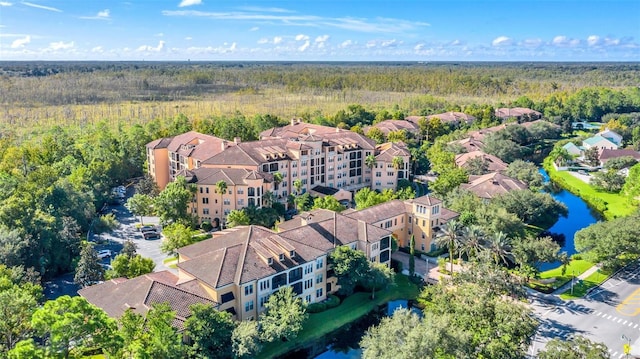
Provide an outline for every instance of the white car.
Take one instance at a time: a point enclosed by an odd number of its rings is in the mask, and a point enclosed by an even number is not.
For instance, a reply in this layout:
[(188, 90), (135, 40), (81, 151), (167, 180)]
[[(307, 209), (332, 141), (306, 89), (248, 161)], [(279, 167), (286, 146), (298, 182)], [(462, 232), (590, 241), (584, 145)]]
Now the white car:
[(109, 258), (112, 256), (112, 252), (109, 250), (101, 250), (97, 252), (97, 255), (99, 259)]

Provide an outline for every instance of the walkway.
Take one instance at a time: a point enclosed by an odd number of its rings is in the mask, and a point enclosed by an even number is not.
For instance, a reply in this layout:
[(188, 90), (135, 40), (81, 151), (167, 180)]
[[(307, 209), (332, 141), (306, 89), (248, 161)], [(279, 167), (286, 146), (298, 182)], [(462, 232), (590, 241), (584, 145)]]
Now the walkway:
[(575, 279), (564, 284), (564, 285), (556, 289), (552, 294), (557, 295), (561, 294), (565, 292), (571, 288), (571, 286), (572, 282), (576, 279), (581, 280), (583, 280), (599, 270), (600, 268), (598, 265), (594, 265), (578, 276)]
[[(438, 263), (438, 258), (434, 258), (423, 256), (428, 259), (426, 260), (420, 257), (415, 257), (415, 274), (423, 278), (424, 281), (428, 283), (437, 283), (442, 276), (448, 277), (448, 274), (442, 273), (440, 271)], [(409, 261), (410, 255), (399, 251), (392, 254), (392, 259), (399, 261), (403, 264), (403, 271), (409, 269)], [(453, 271), (456, 272), (460, 271), (460, 266), (454, 263), (453, 267)], [(447, 262), (447, 267), (449, 267), (449, 262)], [(428, 273), (428, 275), (424, 275)]]

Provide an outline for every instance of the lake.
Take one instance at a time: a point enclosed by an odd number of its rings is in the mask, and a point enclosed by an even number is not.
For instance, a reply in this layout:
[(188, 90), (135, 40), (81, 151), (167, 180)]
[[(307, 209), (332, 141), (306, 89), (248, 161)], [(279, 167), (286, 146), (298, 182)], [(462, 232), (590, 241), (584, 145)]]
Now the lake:
[[(569, 210), (567, 218), (561, 217), (548, 231), (554, 233), (563, 234), (566, 239), (559, 252), (567, 252), (568, 256), (576, 253), (574, 242), (574, 237), (576, 232), (598, 221), (600, 216), (597, 212), (592, 209), (579, 197), (563, 189), (549, 192), (556, 200), (565, 204)], [(539, 270), (543, 271), (557, 267), (561, 263), (555, 262), (553, 263), (544, 263)], [(549, 175), (542, 169), (539, 170), (547, 183), (549, 180)]]

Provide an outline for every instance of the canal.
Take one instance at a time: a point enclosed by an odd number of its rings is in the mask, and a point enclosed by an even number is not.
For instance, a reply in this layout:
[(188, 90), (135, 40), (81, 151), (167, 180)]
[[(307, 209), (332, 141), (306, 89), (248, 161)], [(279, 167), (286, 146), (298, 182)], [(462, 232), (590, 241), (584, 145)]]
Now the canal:
[[(565, 237), (564, 243), (559, 243), (561, 246), (560, 252), (565, 252), (570, 256), (576, 253), (574, 242), (574, 237), (576, 232), (590, 225), (599, 221), (601, 217), (596, 211), (592, 209), (579, 197), (563, 189), (549, 181), (549, 176), (542, 168), (539, 172), (543, 175), (545, 182), (549, 183), (548, 190), (552, 197), (567, 206), (568, 210), (568, 216), (560, 218), (549, 230), (550, 233), (561, 234)], [(552, 263), (544, 263), (539, 270), (543, 271), (554, 268), (560, 265), (559, 261)]]

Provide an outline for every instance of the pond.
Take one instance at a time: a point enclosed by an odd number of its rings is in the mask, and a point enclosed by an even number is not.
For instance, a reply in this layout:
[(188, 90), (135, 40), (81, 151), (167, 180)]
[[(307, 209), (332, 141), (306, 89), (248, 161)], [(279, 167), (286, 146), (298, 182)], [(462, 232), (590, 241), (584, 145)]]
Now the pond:
[[(568, 216), (560, 218), (549, 230), (549, 232), (564, 235), (565, 239), (564, 243), (560, 243), (561, 247), (560, 252), (567, 252), (568, 256), (576, 253), (574, 242), (574, 237), (576, 232), (600, 220), (600, 215), (592, 209), (579, 197), (565, 190), (557, 187), (551, 182), (549, 193), (557, 200), (565, 204), (568, 209)], [(559, 261), (552, 263), (544, 263), (539, 270), (543, 271), (554, 268), (560, 265)], [(542, 169), (539, 170), (547, 182), (549, 181), (549, 175)]]
[[(356, 328), (352, 328), (348, 331), (348, 335), (344, 336), (345, 333), (339, 331), (335, 337), (344, 337), (339, 342), (329, 346), (327, 351), (315, 357), (315, 359), (353, 359), (360, 358), (362, 354), (362, 350), (359, 347), (359, 342), (368, 327), (357, 325)], [(375, 314), (366, 316), (371, 318), (363, 318), (364, 322), (375, 324), (379, 323), (379, 320), (385, 315), (390, 317), (396, 309), (410, 307), (408, 300), (395, 300), (387, 303), (386, 312), (382, 313), (383, 316), (378, 315)], [(417, 313), (421, 314), (417, 308), (411, 307)]]

